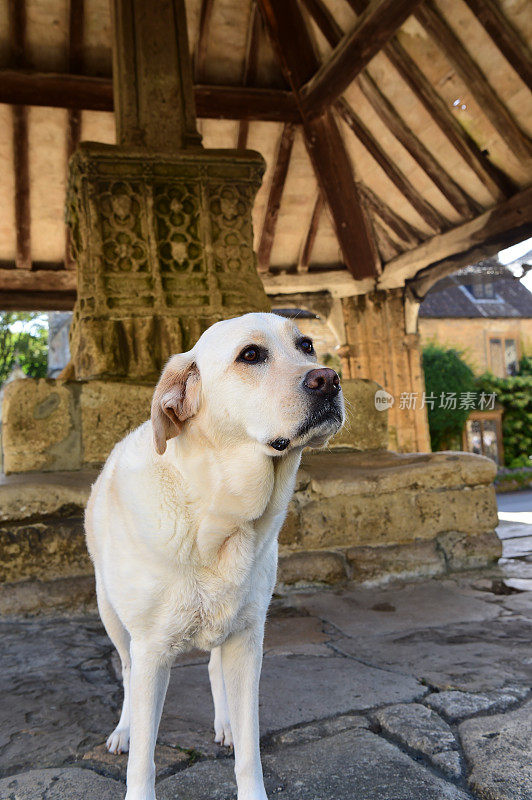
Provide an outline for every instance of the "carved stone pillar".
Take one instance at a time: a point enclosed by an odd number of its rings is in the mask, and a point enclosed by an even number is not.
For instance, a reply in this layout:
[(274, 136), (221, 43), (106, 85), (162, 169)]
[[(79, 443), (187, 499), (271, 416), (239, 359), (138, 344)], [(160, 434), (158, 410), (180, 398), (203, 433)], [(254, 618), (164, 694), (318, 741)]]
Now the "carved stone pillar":
[(74, 258), (78, 269), (78, 294), (71, 332), (71, 353), (77, 379), (115, 378), (139, 381), (155, 379), (169, 354), (189, 349), (205, 329), (215, 321), (251, 311), (270, 308), (256, 269), (252, 235), (251, 209), (264, 169), (264, 161), (258, 152), (237, 150), (203, 150), (196, 125), (190, 62), (183, 0), (159, 0), (155, 14), (152, 0), (113, 0), (114, 38), (114, 86), (118, 146), (83, 143), (71, 159), (67, 209)]
[(391, 396), (388, 409), (389, 433), (389, 448), (401, 452), (431, 452), (426, 409), (423, 405), (423, 394), (425, 388), (418, 334), (407, 331), (404, 293), (402, 289), (397, 289), (342, 299), (347, 344), (341, 350), (343, 377), (370, 379), (380, 384)]
[(262, 159), (252, 153), (185, 151), (171, 155), (122, 152), (111, 146), (82, 144), (71, 163), (68, 211), (74, 257), (78, 266), (78, 295), (71, 332), (71, 346), (77, 379), (106, 378), (154, 379), (170, 354), (189, 349), (205, 329), (215, 321), (251, 311), (268, 309), (268, 302), (256, 270), (252, 242), (251, 208), (263, 171)]

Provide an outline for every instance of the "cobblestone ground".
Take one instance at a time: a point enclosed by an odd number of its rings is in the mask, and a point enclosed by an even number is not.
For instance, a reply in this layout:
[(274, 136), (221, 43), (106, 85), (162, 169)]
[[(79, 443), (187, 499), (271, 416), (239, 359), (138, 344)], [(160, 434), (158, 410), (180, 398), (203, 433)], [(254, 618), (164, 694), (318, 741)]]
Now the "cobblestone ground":
[[(532, 620), (532, 540), (530, 527), (509, 521), (500, 530), (506, 548), (501, 570), (380, 588), (298, 591), (274, 599), (268, 624), (261, 691), (262, 748), (268, 797), (283, 800), (532, 800)], [(125, 795), (126, 756), (107, 755), (102, 743), (117, 721), (121, 696), (116, 657), (97, 616), (5, 620), (0, 623), (0, 800), (117, 800)], [(158, 800), (235, 800), (232, 755), (213, 743), (211, 704), (205, 654), (194, 653), (180, 659), (173, 669), (157, 747)]]

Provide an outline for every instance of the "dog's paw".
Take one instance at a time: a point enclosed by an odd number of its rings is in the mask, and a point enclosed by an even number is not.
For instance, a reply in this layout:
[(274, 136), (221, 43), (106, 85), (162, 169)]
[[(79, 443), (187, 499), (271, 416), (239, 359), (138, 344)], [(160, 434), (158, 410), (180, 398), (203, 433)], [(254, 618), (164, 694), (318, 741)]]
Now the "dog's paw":
[(233, 738), (230, 724), (228, 720), (222, 721), (215, 719), (214, 725), (215, 737), (215, 742), (223, 746), (229, 747), (233, 747)]
[(117, 754), (128, 752), (129, 746), (129, 728), (121, 728), (117, 727), (108, 738), (106, 744), (107, 749), (110, 753)]

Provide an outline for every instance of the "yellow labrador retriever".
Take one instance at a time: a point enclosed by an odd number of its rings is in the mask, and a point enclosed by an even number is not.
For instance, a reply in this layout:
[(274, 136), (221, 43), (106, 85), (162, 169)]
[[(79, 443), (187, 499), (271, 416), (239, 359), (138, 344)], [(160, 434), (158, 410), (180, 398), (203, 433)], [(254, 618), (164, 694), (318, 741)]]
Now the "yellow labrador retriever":
[(234, 746), (238, 800), (266, 800), (259, 749), (258, 694), (265, 617), (276, 578), (277, 539), (293, 489), (303, 447), (323, 445), (344, 423), (344, 406), (338, 375), (331, 369), (318, 367), (311, 339), (301, 335), (293, 321), (272, 314), (254, 313), (212, 325), (190, 351), (170, 358), (154, 392), (150, 419), (116, 445), (93, 487), (86, 514), (87, 543), (95, 567), (99, 614), (121, 658), (125, 699), (120, 719), (106, 744), (113, 754), (129, 750), (126, 800), (155, 800), (154, 749), (173, 656), (195, 647), (210, 651), (209, 672), (215, 709), (215, 741)]

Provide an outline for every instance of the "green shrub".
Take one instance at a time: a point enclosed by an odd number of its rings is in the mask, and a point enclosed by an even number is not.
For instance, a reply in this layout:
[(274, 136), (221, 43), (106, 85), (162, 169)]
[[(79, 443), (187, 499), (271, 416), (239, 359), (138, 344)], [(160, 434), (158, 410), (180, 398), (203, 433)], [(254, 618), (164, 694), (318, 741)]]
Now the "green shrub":
[(532, 462), (529, 457), (532, 453), (532, 360), (529, 356), (521, 359), (517, 375), (505, 378), (498, 378), (488, 373), (477, 379), (478, 390), (490, 393), (496, 392), (496, 402), (503, 407), (503, 418), (502, 423), (504, 455), (505, 465), (512, 468), (531, 466)]

